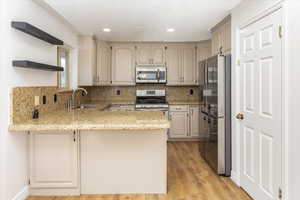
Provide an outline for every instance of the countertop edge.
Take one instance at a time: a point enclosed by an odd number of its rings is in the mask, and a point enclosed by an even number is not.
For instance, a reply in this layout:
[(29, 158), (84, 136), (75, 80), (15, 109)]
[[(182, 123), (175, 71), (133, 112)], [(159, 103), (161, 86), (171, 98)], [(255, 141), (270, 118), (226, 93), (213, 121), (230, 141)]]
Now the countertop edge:
[[(50, 131), (59, 131), (63, 132), (72, 131), (100, 131), (117, 130), (121, 131), (132, 130), (139, 130), (143, 131), (150, 130), (162, 130), (169, 129), (170, 127), (170, 123), (166, 124), (156, 125), (151, 124), (149, 125), (142, 125), (143, 127), (140, 125), (134, 126), (134, 125), (126, 127), (116, 126), (112, 126), (98, 125), (100, 126), (94, 125), (82, 127), (77, 127), (71, 126), (73, 127), (68, 127), (61, 125), (52, 125), (45, 128), (44, 125), (13, 125), (15, 124), (9, 125), (8, 131), (11, 132), (29, 132)], [(34, 128), (31, 127), (34, 126)]]

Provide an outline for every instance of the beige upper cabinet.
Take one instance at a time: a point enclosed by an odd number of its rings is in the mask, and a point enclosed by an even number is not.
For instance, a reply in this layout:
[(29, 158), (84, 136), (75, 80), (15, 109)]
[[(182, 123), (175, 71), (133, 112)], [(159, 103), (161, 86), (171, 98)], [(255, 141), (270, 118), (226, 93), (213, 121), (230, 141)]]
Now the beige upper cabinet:
[(177, 45), (168, 45), (166, 52), (166, 57), (167, 75), (167, 84), (170, 85), (180, 85), (182, 80), (181, 73), (181, 68), (182, 64), (181, 59), (182, 61), (181, 54), (182, 56), (181, 46)]
[(211, 56), (212, 48), (212, 41), (210, 40), (206, 40), (208, 41), (203, 41), (198, 43), (197, 46), (197, 55), (196, 72), (196, 82), (201, 85), (204, 85), (204, 76), (205, 70), (203, 65), (200, 65), (200, 62), (210, 57)]
[(141, 65), (152, 64), (150, 63), (151, 61), (151, 51), (152, 53), (151, 45), (149, 44), (138, 44), (140, 45), (136, 45), (136, 50), (137, 64)]
[(96, 85), (110, 85), (112, 84), (111, 67), (111, 48), (107, 43), (103, 42), (98, 42), (97, 45), (97, 72)]
[(152, 44), (152, 60), (153, 58), (152, 63), (154, 64), (161, 65), (165, 65), (165, 45), (161, 44)]
[(182, 44), (174, 45), (176, 44), (171, 44), (167, 46), (166, 53), (166, 62), (168, 73), (168, 85), (196, 85), (196, 52), (196, 48), (195, 44)]
[(193, 85), (197, 84), (196, 79), (196, 47), (193, 43), (193, 45), (184, 45), (184, 47), (182, 49), (182, 84), (185, 85)]
[(134, 75), (135, 67), (135, 46), (132, 44), (112, 44), (112, 84), (115, 85), (135, 85), (135, 73)]
[(96, 71), (96, 42), (93, 38), (92, 36), (82, 36), (80, 37), (79, 38), (79, 42), (78, 63), (78, 85), (85, 86), (91, 86), (95, 84), (97, 78)]
[(154, 64), (159, 65), (164, 65), (165, 63), (165, 46), (162, 44), (154, 44), (146, 43), (144, 44), (137, 44), (136, 47), (136, 51), (137, 61), (136, 59), (137, 64), (142, 65)]
[(222, 52), (225, 54), (230, 52), (231, 50), (231, 17), (230, 15), (226, 17), (219, 23), (214, 27), (213, 27), (211, 31), (212, 33), (212, 54), (214, 55), (218, 54), (221, 48), (222, 48)]

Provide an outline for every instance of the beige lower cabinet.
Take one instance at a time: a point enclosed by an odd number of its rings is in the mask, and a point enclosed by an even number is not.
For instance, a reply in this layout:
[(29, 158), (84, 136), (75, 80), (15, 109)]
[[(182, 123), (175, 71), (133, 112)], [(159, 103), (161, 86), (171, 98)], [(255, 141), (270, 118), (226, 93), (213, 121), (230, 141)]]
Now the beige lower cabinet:
[(71, 195), (76, 195), (80, 193), (79, 188), (79, 165), (78, 152), (79, 148), (78, 135), (76, 132), (71, 131), (67, 132), (30, 132), (30, 151), (29, 155), (30, 159), (29, 167), (30, 171), (30, 189), (32, 195), (44, 195), (53, 194), (60, 195), (64, 194)]
[(179, 105), (173, 106), (171, 104), (169, 114), (171, 122), (171, 127), (169, 133), (169, 137), (170, 139), (174, 139), (178, 138), (183, 139), (200, 138), (202, 137), (202, 133), (201, 129), (203, 125), (200, 122), (200, 106), (198, 105)]
[(188, 133), (188, 112), (184, 111), (170, 111), (170, 114), (171, 126), (169, 134), (170, 138), (182, 138), (187, 137)]
[(199, 116), (200, 112), (200, 106), (198, 105), (190, 105), (189, 108), (189, 136), (192, 137), (200, 137), (200, 125), (199, 120), (200, 120)]
[(93, 195), (94, 194), (155, 194), (165, 194), (167, 190), (167, 130), (106, 130), (90, 131), (80, 131), (81, 173), (81, 194)]

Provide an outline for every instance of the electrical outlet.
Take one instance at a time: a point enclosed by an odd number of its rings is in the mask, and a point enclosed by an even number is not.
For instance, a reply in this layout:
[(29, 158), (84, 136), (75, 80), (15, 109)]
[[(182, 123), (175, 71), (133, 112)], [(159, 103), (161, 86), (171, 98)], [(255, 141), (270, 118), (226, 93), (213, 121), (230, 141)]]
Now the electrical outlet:
[(42, 97), (42, 103), (45, 105), (47, 103), (47, 99), (45, 95)]
[(34, 100), (34, 104), (35, 106), (39, 106), (40, 102), (40, 97), (39, 96), (35, 96)]
[(120, 94), (121, 96), (121, 90), (119, 88), (115, 88), (115, 95), (119, 96)]
[(192, 89), (190, 89), (190, 95), (193, 95), (194, 94), (194, 90)]
[(57, 94), (54, 94), (53, 100), (55, 104), (57, 101)]

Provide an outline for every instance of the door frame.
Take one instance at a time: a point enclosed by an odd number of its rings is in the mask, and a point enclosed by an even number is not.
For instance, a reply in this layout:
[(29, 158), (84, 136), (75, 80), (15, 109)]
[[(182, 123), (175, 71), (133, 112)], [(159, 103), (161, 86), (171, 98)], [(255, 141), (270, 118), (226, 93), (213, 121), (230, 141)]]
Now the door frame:
[(282, 80), (281, 84), (282, 88), (282, 96), (281, 98), (282, 102), (281, 106), (282, 110), (281, 132), (282, 140), (282, 170), (281, 174), (282, 178), (281, 188), (283, 193), (283, 199), (288, 199), (288, 141), (287, 112), (287, 85), (287, 72), (286, 65), (287, 67), (286, 48), (286, 29), (285, 29), (287, 22), (285, 0), (279, 0), (250, 19), (243, 23), (239, 25), (236, 29), (231, 29), (236, 32), (236, 37), (234, 38), (235, 44), (235, 57), (232, 61), (232, 74), (234, 75), (232, 79), (232, 131), (236, 137), (232, 142), (235, 146), (236, 152), (232, 151), (232, 154), (236, 154), (236, 171), (232, 171), (232, 175), (231, 178), (236, 184), (240, 186), (241, 162), (241, 157), (240, 153), (242, 148), (241, 143), (240, 123), (236, 120), (235, 116), (240, 110), (240, 71), (239, 67), (240, 53), (240, 30), (251, 24), (276, 11), (281, 9), (282, 15), (282, 24), (283, 28), (282, 33), (283, 34), (282, 41), (282, 61), (281, 65), (282, 71)]

